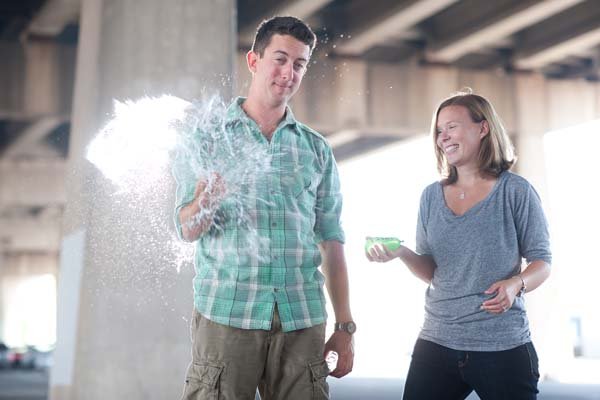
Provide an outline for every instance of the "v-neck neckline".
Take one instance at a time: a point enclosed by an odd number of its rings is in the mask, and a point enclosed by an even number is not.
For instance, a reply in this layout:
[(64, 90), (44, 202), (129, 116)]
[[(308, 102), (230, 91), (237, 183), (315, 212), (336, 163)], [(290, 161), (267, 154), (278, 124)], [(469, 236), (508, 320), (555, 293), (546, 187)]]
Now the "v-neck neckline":
[(440, 192), (441, 198), (444, 205), (445, 210), (447, 214), (454, 218), (463, 218), (476, 211), (480, 209), (492, 196), (497, 190), (501, 181), (501, 180), (505, 179), (505, 175), (507, 174), (507, 171), (503, 171), (498, 177), (494, 185), (490, 191), (483, 199), (476, 203), (461, 214), (456, 214), (449, 206), (444, 195), (443, 186), (441, 182), (438, 183), (438, 189)]

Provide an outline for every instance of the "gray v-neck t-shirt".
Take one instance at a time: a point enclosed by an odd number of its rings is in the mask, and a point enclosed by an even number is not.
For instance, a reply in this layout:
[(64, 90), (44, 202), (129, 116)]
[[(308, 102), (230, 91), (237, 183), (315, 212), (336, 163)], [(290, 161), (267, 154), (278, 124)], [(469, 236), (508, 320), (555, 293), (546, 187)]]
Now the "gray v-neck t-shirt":
[(454, 214), (445, 202), (442, 185), (439, 181), (430, 185), (424, 190), (421, 198), (417, 229), (416, 246), (417, 253), (432, 256), (437, 266), (431, 283), (426, 292), (425, 316), (420, 338), (457, 350), (474, 351), (499, 351), (513, 348), (530, 341), (529, 325), (522, 297), (517, 297), (511, 308), (502, 314), (491, 314), (480, 308), (483, 301), (494, 296), (483, 293), (495, 282), (509, 278), (519, 273), (523, 258), (529, 263), (536, 260), (542, 260), (550, 264), (551, 258), (548, 227), (538, 194), (527, 180), (506, 170), (500, 175), (489, 195), (461, 216)]

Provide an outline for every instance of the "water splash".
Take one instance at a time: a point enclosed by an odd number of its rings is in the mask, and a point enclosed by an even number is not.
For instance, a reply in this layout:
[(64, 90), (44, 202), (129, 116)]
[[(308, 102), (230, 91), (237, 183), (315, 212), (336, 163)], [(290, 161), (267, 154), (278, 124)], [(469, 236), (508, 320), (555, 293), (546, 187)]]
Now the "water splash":
[[(200, 181), (206, 182), (206, 190), (210, 191), (216, 183), (217, 178), (222, 181), (225, 189), (220, 199), (202, 210), (202, 214), (193, 219), (190, 224), (198, 223), (206, 212), (215, 216), (211, 228), (214, 234), (203, 245), (218, 247), (226, 223), (235, 224), (238, 230), (243, 230), (245, 243), (240, 243), (239, 248), (251, 255), (268, 254), (269, 241), (258, 234), (253, 213), (257, 203), (270, 201), (258, 197), (255, 189), (257, 184), (272, 172), (270, 148), (258, 139), (243, 124), (233, 130), (227, 117), (227, 105), (216, 95), (197, 102), (191, 102), (172, 96), (164, 96), (156, 98), (145, 98), (135, 101), (115, 102), (114, 115), (88, 147), (87, 158), (117, 187), (116, 194), (128, 196), (134, 202), (144, 202), (150, 197), (155, 200), (152, 204), (160, 204), (156, 199), (164, 195), (165, 188), (170, 188), (167, 181), (172, 172), (180, 184), (188, 187)], [(180, 242), (167, 244), (167, 251), (172, 252), (178, 269), (192, 257), (191, 246)], [(153, 210), (147, 210), (148, 215), (152, 216)], [(173, 204), (162, 204), (168, 208)], [(169, 229), (165, 221), (164, 228)]]
[(142, 193), (148, 191), (164, 173), (169, 163), (169, 152), (176, 147), (178, 134), (175, 128), (174, 122), (183, 119), (191, 104), (185, 100), (172, 96), (164, 96), (157, 98), (146, 97), (136, 101), (114, 102), (114, 116), (93, 140), (88, 148), (86, 157), (109, 179), (123, 192), (133, 192)]

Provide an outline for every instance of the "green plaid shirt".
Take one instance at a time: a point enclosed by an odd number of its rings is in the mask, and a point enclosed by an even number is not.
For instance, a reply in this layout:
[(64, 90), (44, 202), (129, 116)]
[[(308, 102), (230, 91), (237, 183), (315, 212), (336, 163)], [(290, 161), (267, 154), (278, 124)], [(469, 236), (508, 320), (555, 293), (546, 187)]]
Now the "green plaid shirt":
[[(324, 277), (318, 268), (321, 263), (321, 256), (316, 243), (326, 240), (345, 241), (340, 222), (342, 200), (337, 169), (331, 148), (321, 135), (296, 120), (288, 106), (285, 116), (274, 133), (270, 142), (262, 135), (258, 126), (241, 108), (244, 98), (238, 98), (228, 107), (227, 124), (235, 135), (249, 135), (258, 143), (267, 148), (271, 157), (272, 171), (259, 178), (253, 188), (251, 210), (253, 228), (265, 245), (256, 249), (240, 248), (247, 231), (234, 223), (226, 224), (218, 236), (211, 229), (196, 241), (194, 291), (194, 305), (202, 315), (217, 323), (244, 329), (270, 329), (276, 303), (284, 331), (292, 331), (317, 325), (326, 322), (325, 296), (323, 291)], [(181, 228), (177, 216), (180, 209), (193, 199), (195, 179), (174, 169), (177, 187), (175, 222), (181, 238)], [(250, 254), (260, 251), (270, 254)]]

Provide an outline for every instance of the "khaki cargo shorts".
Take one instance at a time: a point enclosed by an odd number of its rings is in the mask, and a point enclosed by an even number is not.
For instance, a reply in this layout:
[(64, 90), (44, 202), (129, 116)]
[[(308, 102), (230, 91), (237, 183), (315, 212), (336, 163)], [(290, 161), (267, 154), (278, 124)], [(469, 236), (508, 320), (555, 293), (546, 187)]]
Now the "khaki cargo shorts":
[(329, 400), (329, 392), (326, 380), (329, 370), (323, 356), (325, 333), (325, 324), (290, 332), (282, 332), (279, 317), (276, 309), (271, 330), (249, 330), (234, 328), (212, 322), (195, 310), (192, 323), (192, 362), (188, 368), (182, 400), (255, 400), (255, 394), (258, 389), (262, 400)]

